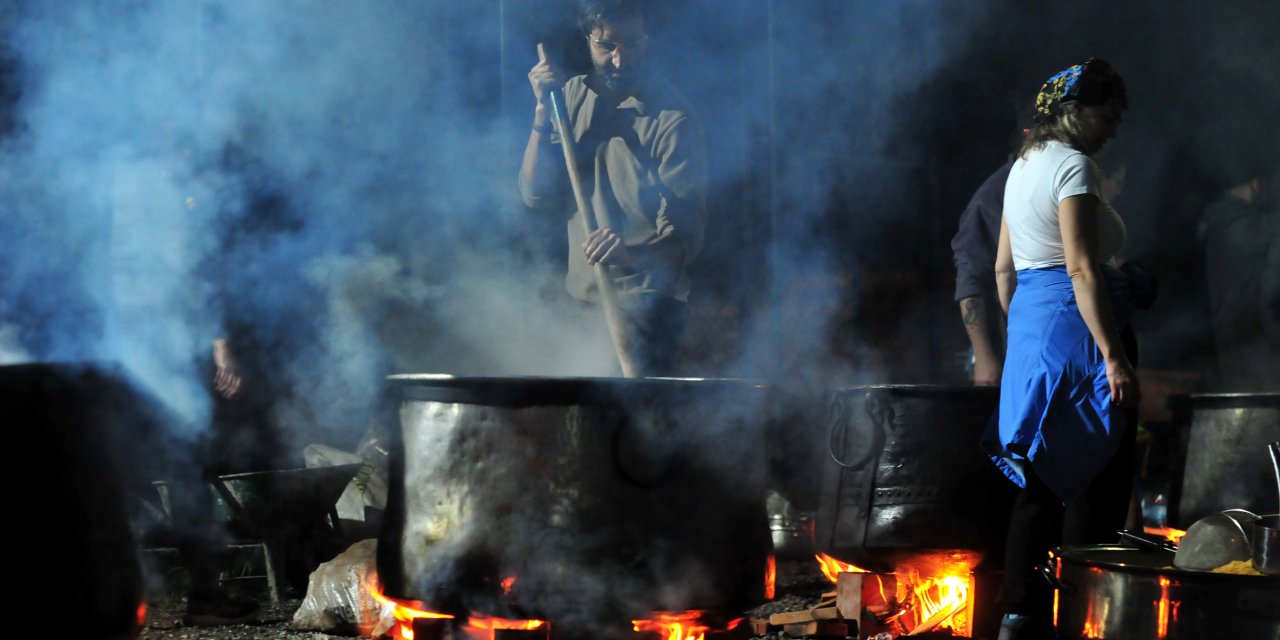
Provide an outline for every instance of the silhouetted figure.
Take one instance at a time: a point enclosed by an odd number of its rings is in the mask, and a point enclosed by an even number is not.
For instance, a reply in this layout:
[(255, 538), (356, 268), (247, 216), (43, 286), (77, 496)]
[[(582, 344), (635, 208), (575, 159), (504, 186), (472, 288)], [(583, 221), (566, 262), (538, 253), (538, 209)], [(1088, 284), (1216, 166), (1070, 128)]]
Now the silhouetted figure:
[(1204, 251), (1205, 281), (1216, 363), (1216, 386), (1224, 391), (1277, 390), (1277, 375), (1280, 370), (1280, 342), (1274, 329), (1276, 320), (1277, 278), (1275, 265), (1278, 239), (1280, 235), (1280, 217), (1269, 197), (1273, 186), (1264, 172), (1255, 170), (1244, 179), (1238, 179), (1207, 209), (1199, 229)]

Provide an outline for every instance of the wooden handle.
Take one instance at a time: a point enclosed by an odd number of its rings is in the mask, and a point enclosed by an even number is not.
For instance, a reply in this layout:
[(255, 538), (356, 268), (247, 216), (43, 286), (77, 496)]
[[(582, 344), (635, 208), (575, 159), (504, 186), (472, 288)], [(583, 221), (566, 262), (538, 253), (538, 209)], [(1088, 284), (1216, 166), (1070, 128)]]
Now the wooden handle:
[[(567, 172), (577, 206), (582, 215), (578, 217), (582, 223), (584, 238), (589, 236), (598, 226), (593, 210), (584, 192), (573, 146), (573, 135), (565, 115), (563, 97), (558, 89), (551, 89), (549, 93), (553, 123), (560, 136)], [(598, 263), (593, 267), (606, 322), (624, 377), (633, 378), (641, 375), (631, 357), (629, 348), (630, 338), (617, 299), (617, 294), (606, 265)], [(537, 43), (537, 51), (540, 63), (547, 60), (543, 43)]]

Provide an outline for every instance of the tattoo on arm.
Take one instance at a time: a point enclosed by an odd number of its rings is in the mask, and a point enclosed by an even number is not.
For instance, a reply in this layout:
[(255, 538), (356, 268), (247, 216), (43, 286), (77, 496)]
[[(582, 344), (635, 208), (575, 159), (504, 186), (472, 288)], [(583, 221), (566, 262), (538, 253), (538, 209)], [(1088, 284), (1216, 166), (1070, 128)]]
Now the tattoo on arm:
[(980, 309), (977, 300), (973, 298), (967, 298), (961, 301), (963, 314), (963, 321), (966, 326), (977, 326), (979, 323), (979, 313)]

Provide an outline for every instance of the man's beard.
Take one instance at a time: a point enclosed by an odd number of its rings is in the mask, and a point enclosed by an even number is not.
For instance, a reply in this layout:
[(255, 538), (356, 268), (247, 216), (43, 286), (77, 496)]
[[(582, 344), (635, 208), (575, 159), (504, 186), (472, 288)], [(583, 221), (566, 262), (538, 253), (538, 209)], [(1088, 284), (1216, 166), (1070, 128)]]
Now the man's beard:
[(642, 73), (641, 69), (634, 66), (627, 67), (627, 70), (620, 72), (607, 63), (605, 64), (594, 64), (596, 74), (600, 77), (608, 88), (613, 91), (624, 91), (632, 88), (640, 77)]

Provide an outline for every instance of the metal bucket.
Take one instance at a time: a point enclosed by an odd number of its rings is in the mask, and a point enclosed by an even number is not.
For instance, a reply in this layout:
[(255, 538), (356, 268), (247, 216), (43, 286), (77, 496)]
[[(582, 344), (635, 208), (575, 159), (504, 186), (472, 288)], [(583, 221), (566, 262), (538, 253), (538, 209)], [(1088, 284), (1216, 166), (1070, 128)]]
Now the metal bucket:
[(1240, 393), (1200, 394), (1192, 396), (1192, 422), (1180, 502), (1175, 526), (1184, 529), (1207, 515), (1226, 509), (1244, 509), (1257, 513), (1274, 513), (1276, 509), (1276, 491), (1274, 469), (1266, 451), (1267, 443), (1280, 440), (1280, 393)]
[(1080, 546), (1055, 549), (1050, 580), (1057, 592), (1057, 611), (1055, 626), (1059, 638), (1162, 638), (1182, 640), (1245, 638), (1260, 640), (1280, 640), (1280, 581), (1265, 576), (1235, 575), (1177, 569), (1172, 565), (1173, 553), (1114, 546)]
[(762, 601), (770, 539), (765, 516), (760, 418), (766, 390), (743, 381), (652, 379), (453, 378), (446, 376), (408, 375), (390, 378), (400, 399), (401, 438), (392, 453), (388, 505), (379, 546), (378, 571), (388, 596), (420, 600), (443, 612), (477, 611), (508, 618), (615, 622), (658, 610), (746, 608)]
[(979, 440), (997, 407), (998, 390), (993, 388), (910, 385), (879, 385), (836, 390), (829, 394), (829, 459), (825, 462), (821, 502), (816, 522), (817, 545), (838, 558), (872, 569), (892, 567), (898, 560), (919, 555), (922, 550), (970, 550), (976, 558), (999, 556), (993, 552), (1001, 548), (1016, 487), (1002, 476), (980, 448)]

